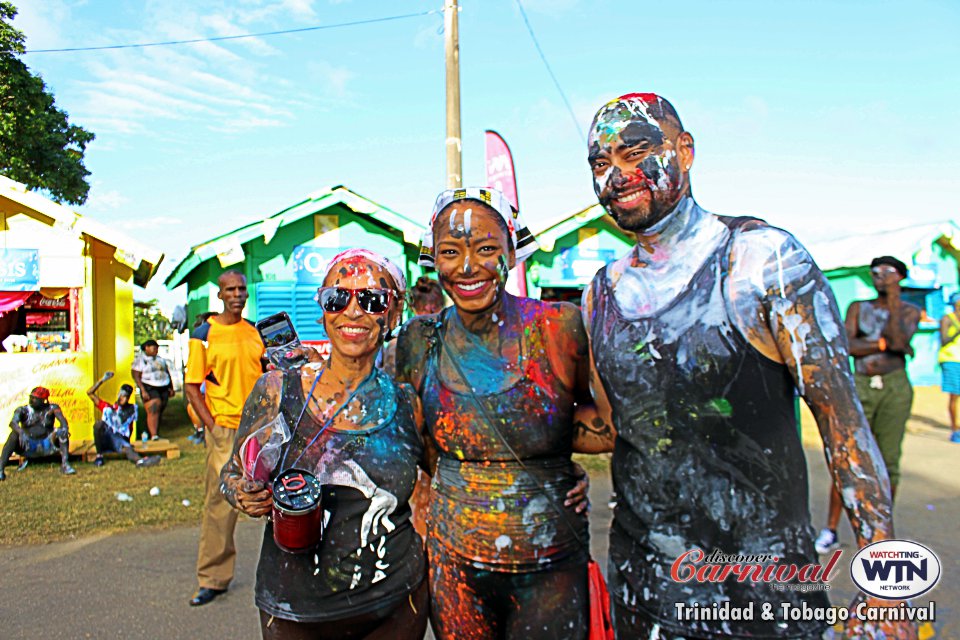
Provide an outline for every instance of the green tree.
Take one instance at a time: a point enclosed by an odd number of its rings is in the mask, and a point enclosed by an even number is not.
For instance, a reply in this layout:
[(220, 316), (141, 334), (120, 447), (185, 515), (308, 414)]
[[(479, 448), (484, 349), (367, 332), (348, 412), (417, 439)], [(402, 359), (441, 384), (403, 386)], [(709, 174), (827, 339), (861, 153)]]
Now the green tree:
[(90, 174), (84, 164), (85, 148), (96, 136), (81, 127), (69, 124), (67, 113), (57, 107), (54, 98), (39, 75), (34, 75), (20, 59), (25, 50), (24, 34), (10, 24), (18, 12), (11, 2), (0, 0), (0, 173), (33, 189), (46, 191), (57, 201), (79, 205), (86, 201), (90, 187), (86, 179)]
[(138, 345), (149, 339), (173, 339), (173, 332), (170, 321), (160, 310), (156, 299), (142, 302), (134, 301), (134, 342)]

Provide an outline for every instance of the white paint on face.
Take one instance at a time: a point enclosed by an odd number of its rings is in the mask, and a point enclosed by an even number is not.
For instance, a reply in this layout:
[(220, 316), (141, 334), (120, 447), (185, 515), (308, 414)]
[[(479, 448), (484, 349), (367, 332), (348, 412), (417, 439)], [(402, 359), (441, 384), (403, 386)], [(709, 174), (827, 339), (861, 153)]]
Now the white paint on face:
[(613, 169), (609, 168), (599, 176), (595, 175), (594, 179), (595, 187), (595, 193), (603, 193), (606, 188), (612, 173)]
[(450, 213), (449, 222), (449, 227), (451, 231), (455, 229), (457, 210), (455, 207)]
[(471, 224), (472, 208), (467, 208), (464, 213), (464, 219), (463, 228), (465, 232), (469, 235), (471, 231)]
[(660, 172), (656, 185), (658, 190), (665, 191), (669, 189), (673, 186), (669, 176), (669, 167), (671, 162), (676, 156), (676, 152), (672, 149), (667, 149), (664, 153), (655, 156)]

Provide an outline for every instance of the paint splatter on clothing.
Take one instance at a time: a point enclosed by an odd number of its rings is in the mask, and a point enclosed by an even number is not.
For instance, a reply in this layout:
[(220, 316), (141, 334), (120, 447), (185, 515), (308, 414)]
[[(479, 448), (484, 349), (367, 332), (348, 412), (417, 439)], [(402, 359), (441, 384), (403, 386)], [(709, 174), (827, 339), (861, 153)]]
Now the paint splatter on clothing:
[[(587, 518), (563, 506), (566, 494), (577, 482), (571, 459), (573, 435), (572, 417), (573, 403), (572, 390), (565, 388), (551, 369), (543, 347), (543, 304), (524, 300), (520, 312), (528, 331), (518, 367), (522, 375), (504, 390), (481, 394), (459, 393), (443, 380), (438, 367), (441, 349), (439, 340), (428, 357), (422, 393), (425, 422), (440, 455), (429, 517), (432, 537), (479, 567), (515, 572), (538, 571), (558, 561), (584, 557), (583, 543), (588, 542)], [(509, 449), (488, 423), (486, 416), (493, 418)], [(529, 473), (516, 462), (510, 449), (517, 453)], [(463, 362), (471, 362), (470, 352), (459, 354)], [(556, 507), (563, 509), (566, 520), (575, 530), (561, 519)], [(482, 403), (485, 413), (479, 410), (477, 402)]]
[(564, 567), (553, 566), (550, 571), (511, 573), (479, 569), (432, 538), (429, 542), (431, 592), (434, 596), (433, 628), (438, 640), (487, 640), (491, 638), (553, 640), (585, 640), (587, 636), (589, 610), (584, 604), (589, 600), (586, 564), (578, 562)]
[(611, 469), (618, 500), (611, 532), (608, 576), (612, 599), (621, 607), (644, 614), (672, 634), (706, 637), (736, 636), (787, 637), (816, 633), (823, 625), (817, 621), (772, 625), (765, 621), (677, 622), (675, 603), (761, 603), (802, 602), (815, 608), (829, 605), (824, 592), (775, 591), (764, 583), (673, 581), (669, 572), (678, 555), (693, 548), (736, 555), (774, 554), (780, 564), (816, 562), (809, 519), (805, 460), (796, 429), (793, 381), (787, 368), (764, 357), (748, 343), (732, 323), (723, 289), (732, 245), (740, 225), (757, 220), (718, 218), (731, 230), (673, 301), (647, 314), (625, 313), (617, 303), (604, 267), (594, 279), (590, 331), (596, 368), (610, 402), (618, 435)]
[[(273, 523), (267, 523), (257, 571), (256, 602), (259, 609), (283, 619), (304, 622), (337, 620), (376, 611), (388, 611), (408, 598), (422, 582), (426, 572), (422, 540), (411, 527), (409, 502), (417, 477), (417, 465), (423, 454), (423, 445), (415, 418), (413, 388), (397, 384), (388, 376), (376, 370), (360, 387), (355, 400), (343, 411), (357, 429), (328, 428), (314, 441), (323, 426), (307, 410), (277, 466), (282, 469), (294, 466), (314, 473), (321, 482), (325, 526), (320, 544), (312, 551), (295, 555), (279, 549), (273, 538)], [(246, 404), (231, 463), (224, 470), (224, 491), (229, 500), (241, 474), (239, 450), (247, 434), (278, 418), (294, 426), (306, 400), (299, 373), (274, 371), (261, 378)]]

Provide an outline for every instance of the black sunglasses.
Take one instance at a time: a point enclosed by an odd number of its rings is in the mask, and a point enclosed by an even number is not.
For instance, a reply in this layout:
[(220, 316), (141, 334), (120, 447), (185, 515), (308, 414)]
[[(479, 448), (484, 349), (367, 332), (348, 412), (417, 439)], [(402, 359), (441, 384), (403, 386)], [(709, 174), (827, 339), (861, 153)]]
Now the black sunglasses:
[(350, 303), (351, 298), (355, 296), (359, 307), (366, 313), (379, 315), (388, 311), (394, 292), (388, 289), (365, 288), (361, 289), (351, 289), (340, 287), (321, 287), (318, 291), (316, 299), (324, 312), (337, 313), (344, 311)]

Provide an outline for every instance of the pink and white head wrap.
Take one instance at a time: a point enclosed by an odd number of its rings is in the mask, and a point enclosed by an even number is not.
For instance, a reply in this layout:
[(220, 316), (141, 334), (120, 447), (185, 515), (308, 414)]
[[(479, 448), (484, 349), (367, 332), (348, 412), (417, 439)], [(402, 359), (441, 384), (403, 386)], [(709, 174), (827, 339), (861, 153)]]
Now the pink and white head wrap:
[(323, 282), (336, 265), (349, 260), (360, 258), (364, 259), (379, 266), (390, 274), (393, 279), (398, 290), (401, 301), (407, 288), (405, 275), (399, 267), (387, 258), (375, 252), (361, 248), (353, 248), (344, 251), (334, 256), (328, 264), (323, 276)]

